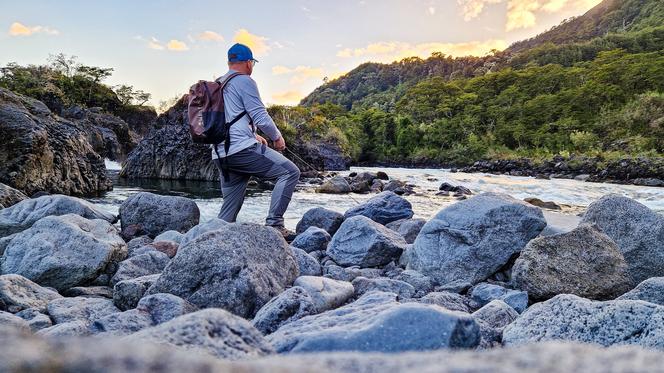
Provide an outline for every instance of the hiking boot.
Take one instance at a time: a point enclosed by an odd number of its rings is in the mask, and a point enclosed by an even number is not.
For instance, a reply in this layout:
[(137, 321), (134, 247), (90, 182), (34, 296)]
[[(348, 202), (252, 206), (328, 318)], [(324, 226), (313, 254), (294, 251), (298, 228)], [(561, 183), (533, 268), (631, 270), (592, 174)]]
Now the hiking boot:
[(273, 228), (277, 230), (284, 238), (288, 243), (292, 242), (295, 238), (296, 236), (295, 232), (292, 231), (283, 226), (270, 226)]

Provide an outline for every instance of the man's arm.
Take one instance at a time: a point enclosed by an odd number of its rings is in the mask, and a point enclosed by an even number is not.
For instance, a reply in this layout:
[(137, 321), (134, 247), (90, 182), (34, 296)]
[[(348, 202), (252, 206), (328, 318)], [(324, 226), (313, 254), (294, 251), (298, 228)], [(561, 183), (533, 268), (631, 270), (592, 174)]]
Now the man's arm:
[(244, 107), (254, 124), (273, 141), (279, 140), (282, 136), (271, 117), (269, 115), (260, 97), (257, 86), (254, 80), (248, 77), (246, 79), (242, 79), (243, 86), (241, 90), (241, 96)]

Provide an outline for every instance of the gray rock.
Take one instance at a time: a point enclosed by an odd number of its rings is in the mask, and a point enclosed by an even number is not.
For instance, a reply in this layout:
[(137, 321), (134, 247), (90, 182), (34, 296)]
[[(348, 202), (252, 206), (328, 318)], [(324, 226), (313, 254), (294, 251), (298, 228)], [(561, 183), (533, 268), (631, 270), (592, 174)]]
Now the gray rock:
[(664, 307), (645, 302), (632, 300), (592, 301), (572, 295), (562, 294), (544, 302), (532, 305), (513, 323), (506, 327), (503, 334), (503, 341), (507, 346), (549, 340), (564, 340), (598, 344), (603, 346), (624, 345), (637, 345), (653, 348), (664, 348)]
[(172, 259), (159, 278), (148, 291), (148, 294), (169, 293), (176, 295), (202, 308), (211, 307), (223, 308), (243, 317), (251, 318), (268, 301), (291, 285), (298, 274), (297, 262), (293, 253), (283, 238), (275, 229), (255, 224), (229, 224), (221, 229), (204, 234), (180, 248), (177, 256)]
[(199, 224), (195, 226), (185, 233), (180, 242), (180, 246), (183, 246), (196, 238), (201, 235), (208, 232), (220, 229), (229, 223), (225, 221), (217, 218), (213, 218), (205, 222)]
[(135, 308), (140, 300), (152, 284), (159, 278), (160, 274), (155, 274), (153, 275), (149, 275), (122, 281), (116, 283), (113, 289), (113, 301), (115, 306), (124, 311)]
[(582, 223), (594, 223), (607, 235), (616, 242), (629, 266), (629, 273), (632, 279), (632, 284), (635, 285), (651, 277), (664, 276), (664, 216), (658, 214), (634, 200), (615, 194), (609, 194), (590, 204), (582, 219)]
[(340, 308), (315, 315), (308, 316), (285, 325), (267, 337), (278, 352), (315, 352), (330, 351), (395, 352), (429, 350), (444, 348), (454, 348), (475, 347), (479, 342), (479, 326), (470, 316), (459, 313), (450, 312), (436, 306), (412, 303), (401, 304), (395, 301), (396, 294), (373, 292), (365, 295), (355, 302)]
[(300, 275), (315, 276), (322, 276), (322, 268), (319, 262), (313, 257), (303, 250), (296, 247), (292, 247), (293, 252), (297, 261), (298, 266)]
[(0, 237), (6, 236), (23, 231), (31, 227), (37, 221), (45, 217), (56, 215), (76, 214), (87, 219), (103, 219), (113, 224), (117, 219), (115, 216), (98, 208), (86, 201), (78, 198), (62, 195), (48, 195), (37, 198), (24, 200), (12, 206), (0, 210)]
[(128, 254), (127, 258), (130, 258), (148, 253), (150, 252), (157, 251), (155, 247), (150, 244), (142, 246), (136, 247), (132, 249), (128, 250)]
[(645, 280), (633, 289), (617, 298), (623, 300), (640, 300), (664, 306), (664, 277), (656, 277)]
[(44, 218), (33, 224), (30, 228), (19, 233), (8, 245), (3, 256), (3, 261), (0, 266), (0, 271), (5, 274), (15, 273), (23, 276), (43, 286), (48, 286), (59, 290), (84, 285), (94, 280), (112, 265), (125, 258), (127, 254), (126, 245), (113, 226), (105, 220), (89, 220), (77, 215), (51, 216)]
[(344, 215), (345, 220), (351, 217), (362, 215), (384, 225), (402, 219), (410, 219), (413, 215), (412, 205), (407, 200), (391, 191), (386, 191), (380, 193), (363, 203), (348, 210)]
[(262, 307), (257, 313), (252, 322), (253, 326), (264, 334), (271, 334), (283, 325), (309, 315), (319, 313), (314, 302), (314, 301), (306, 290), (299, 286), (294, 286), (275, 297)]
[(631, 281), (628, 275), (628, 266), (617, 246), (609, 237), (597, 230), (596, 226), (582, 225), (570, 232), (551, 236), (535, 238), (527, 244), (514, 264), (512, 270), (512, 279), (514, 287), (527, 292), (530, 298), (535, 301), (545, 300), (559, 294), (573, 294), (586, 298), (600, 300), (613, 299), (629, 290)]
[(63, 292), (64, 295), (68, 297), (83, 297), (104, 298), (113, 299), (113, 288), (106, 286), (91, 286), (89, 287), (77, 287), (71, 288)]
[(44, 288), (20, 275), (12, 274), (0, 276), (0, 302), (4, 304), (6, 309), (10, 312), (15, 313), (28, 308), (35, 308), (41, 312), (45, 312), (47, 304), (52, 300), (63, 297), (60, 294), (50, 289)]
[(412, 244), (415, 240), (421, 229), (427, 221), (423, 219), (401, 219), (396, 221), (386, 224), (386, 227), (395, 231), (402, 235), (408, 244)]
[(351, 269), (338, 266), (338, 265), (331, 264), (323, 267), (323, 275), (324, 277), (336, 280), (350, 282), (355, 278), (360, 275), (356, 273), (349, 270)]
[(546, 224), (540, 209), (506, 195), (485, 193), (454, 204), (442, 210), (422, 228), (409, 255), (407, 269), (413, 269), (431, 277), (442, 285), (451, 285), (474, 284), (485, 280), (508, 262), (512, 255), (519, 252), (529, 241), (540, 233)]
[(49, 316), (42, 313), (36, 308), (29, 308), (14, 314), (17, 316), (25, 320), (28, 324), (30, 328), (33, 332), (50, 327), (53, 325), (52, 321)]
[(163, 196), (145, 192), (141, 192), (133, 195), (123, 202), (119, 210), (121, 225), (123, 231), (130, 226), (140, 226), (149, 236), (154, 237), (166, 231), (173, 230), (184, 233), (199, 223), (200, 212), (195, 202), (189, 198), (172, 196)]
[(446, 292), (432, 292), (427, 294), (418, 300), (420, 303), (436, 305), (452, 311), (459, 311), (467, 313), (471, 313), (474, 307), (471, 307), (475, 304), (471, 300), (464, 296), (456, 293)]
[(153, 239), (148, 236), (144, 235), (146, 236), (141, 236), (134, 238), (127, 242), (128, 251), (129, 255), (127, 256), (132, 256), (133, 251), (141, 247), (148, 245), (153, 242)]
[(14, 237), (19, 233), (16, 233), (11, 235), (3, 237), (0, 238), (0, 257), (3, 255), (6, 248)]
[(302, 276), (295, 279), (294, 286), (302, 287), (309, 295), (313, 301), (318, 312), (322, 312), (331, 309), (336, 308), (343, 304), (354, 295), (354, 287), (350, 282), (334, 280), (329, 278), (310, 276)]
[(482, 340), (481, 345), (485, 347), (499, 346), (502, 341), (502, 334), (505, 327), (515, 321), (519, 315), (514, 309), (504, 302), (496, 299), (487, 304), (472, 314), (473, 318), (477, 321), (480, 327), (480, 331)]
[(19, 190), (13, 188), (0, 182), (0, 206), (3, 206), (5, 208), (10, 207), (24, 200), (30, 198)]
[(128, 335), (149, 327), (161, 324), (183, 315), (197, 311), (199, 308), (178, 297), (171, 294), (154, 294), (141, 299), (136, 308), (123, 312), (110, 314), (95, 321), (92, 327), (97, 333), (103, 333), (115, 335)]
[(328, 245), (327, 253), (338, 265), (347, 266), (374, 267), (384, 265), (399, 258), (406, 245), (405, 241), (399, 234), (364, 216), (355, 216), (345, 220)]
[(303, 232), (297, 235), (296, 239), (290, 244), (293, 246), (302, 249), (308, 253), (313, 251), (326, 250), (327, 246), (331, 239), (330, 234), (326, 230), (313, 226), (311, 226)]
[(370, 279), (363, 277), (357, 277), (351, 282), (355, 290), (355, 296), (359, 296), (372, 291), (378, 291), (395, 293), (401, 298), (411, 298), (415, 295), (416, 289), (411, 285), (402, 281), (385, 278), (376, 278)]
[(3, 311), (0, 311), (0, 325), (6, 325), (15, 328), (23, 330), (30, 330), (30, 326), (27, 321), (22, 318), (15, 315), (11, 313)]
[(167, 266), (171, 259), (165, 254), (156, 250), (154, 251), (150, 251), (143, 254), (132, 257), (119, 263), (117, 271), (111, 280), (111, 285), (114, 286), (119, 282), (144, 276), (161, 273), (163, 269)]
[(341, 194), (350, 193), (351, 189), (349, 184), (345, 178), (341, 176), (335, 176), (323, 182), (316, 190), (317, 193), (336, 194)]
[(221, 309), (206, 309), (179, 317), (157, 326), (142, 330), (125, 338), (129, 341), (136, 341), (170, 345), (181, 349), (207, 353), (216, 357), (229, 360), (234, 360), (261, 357), (273, 353), (273, 349), (265, 340), (261, 333), (257, 330), (247, 321)]
[(329, 210), (322, 207), (317, 207), (311, 209), (306, 212), (296, 226), (296, 233), (300, 234), (306, 231), (311, 226), (317, 227), (323, 229), (328, 232), (331, 236), (334, 235), (342, 223), (344, 219), (343, 215), (335, 211)]
[(482, 283), (473, 287), (470, 295), (473, 300), (478, 303), (479, 306), (483, 306), (495, 300), (499, 300), (503, 301), (519, 313), (523, 312), (528, 306), (529, 298), (529, 294), (523, 291), (508, 289), (499, 285), (486, 283)]
[(88, 321), (79, 320), (69, 321), (71, 322), (60, 323), (47, 328), (42, 329), (36, 332), (36, 334), (46, 337), (56, 339), (61, 339), (62, 337), (89, 336), (93, 334), (93, 332)]
[(435, 285), (435, 281), (429, 277), (422, 274), (416, 271), (412, 270), (405, 270), (398, 274), (394, 279), (402, 281), (408, 283), (414, 287), (416, 292), (414, 296), (419, 297), (423, 296), (428, 293), (434, 291)]
[(74, 298), (62, 298), (53, 300), (48, 304), (47, 311), (55, 324), (59, 324), (77, 321), (83, 321), (89, 325), (94, 321), (105, 316), (113, 313), (120, 312), (113, 304), (111, 300), (99, 298), (76, 297)]
[(181, 233), (177, 231), (173, 230), (163, 232), (154, 238), (154, 242), (163, 241), (172, 241), (177, 243), (180, 244), (180, 243), (184, 237), (185, 236)]

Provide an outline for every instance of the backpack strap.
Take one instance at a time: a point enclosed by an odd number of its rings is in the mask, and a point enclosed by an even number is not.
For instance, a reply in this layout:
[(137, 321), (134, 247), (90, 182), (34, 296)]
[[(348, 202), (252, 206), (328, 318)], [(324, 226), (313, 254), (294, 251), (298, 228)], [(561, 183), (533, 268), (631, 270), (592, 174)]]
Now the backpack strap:
[[(220, 162), (222, 174), (224, 181), (228, 182), (230, 178), (228, 172), (228, 161), (227, 159), (230, 148), (230, 128), (238, 121), (243, 117), (249, 113), (245, 110), (244, 110), (229, 122), (227, 124), (228, 128), (226, 132), (226, 137), (224, 140), (224, 148), (226, 156), (222, 159), (219, 154), (217, 148), (219, 144), (214, 144), (214, 149)], [(221, 81), (217, 80), (221, 85), (220, 91), (223, 97), (223, 92), (226, 86), (231, 80), (237, 76), (246, 74), (238, 72), (234, 72)], [(250, 117), (250, 121), (253, 131), (253, 122)]]

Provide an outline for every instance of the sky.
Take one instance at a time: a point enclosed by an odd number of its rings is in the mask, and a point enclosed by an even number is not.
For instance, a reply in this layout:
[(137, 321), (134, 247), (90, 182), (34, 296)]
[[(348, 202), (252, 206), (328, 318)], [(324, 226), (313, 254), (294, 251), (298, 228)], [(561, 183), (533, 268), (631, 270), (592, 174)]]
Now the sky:
[(580, 15), (598, 4), (601, 0), (275, 0), (234, 1), (212, 0), (142, 0), (138, 1), (66, 0), (0, 0), (0, 67), (12, 61), (21, 64), (46, 64), (50, 54), (62, 53), (77, 56), (79, 62), (86, 65), (114, 68), (113, 75), (104, 82), (111, 85), (127, 84), (152, 94), (151, 104), (155, 105), (186, 93), (189, 87), (198, 80), (211, 80), (225, 73), (228, 48), (237, 41), (249, 45), (259, 61), (252, 76), (256, 80), (265, 104), (295, 104), (323, 82), (323, 78), (333, 79), (368, 61), (387, 63), (411, 56), (428, 57), (433, 51), (455, 56), (484, 55), (492, 49), (503, 49), (516, 41), (534, 36), (570, 17)]

